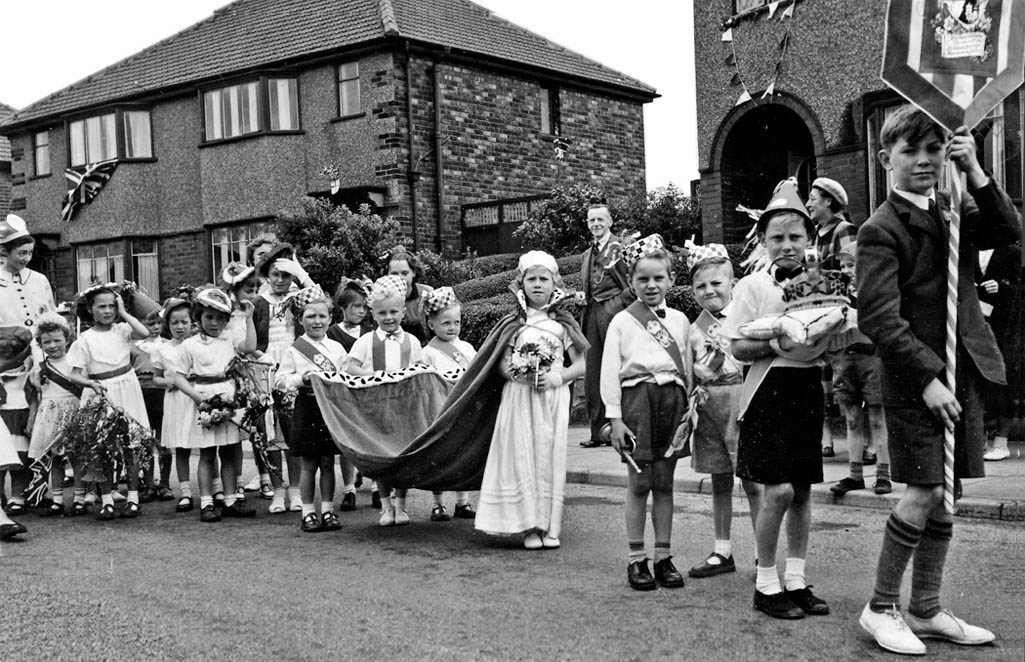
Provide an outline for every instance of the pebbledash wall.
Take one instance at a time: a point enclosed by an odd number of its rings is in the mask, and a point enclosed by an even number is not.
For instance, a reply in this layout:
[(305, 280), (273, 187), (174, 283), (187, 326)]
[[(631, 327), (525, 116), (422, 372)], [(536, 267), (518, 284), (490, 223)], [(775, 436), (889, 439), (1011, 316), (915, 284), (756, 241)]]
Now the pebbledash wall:
[[(413, 236), (407, 129), (405, 52), (378, 52), (360, 57), (362, 114), (338, 119), (334, 62), (298, 71), (300, 131), (292, 134), (264, 134), (204, 145), (201, 100), (195, 89), (147, 104), (151, 111), (153, 160), (122, 163), (92, 204), (85, 205), (72, 223), (60, 220), (61, 201), (68, 185), (62, 173), (68, 162), (65, 120), (12, 136), (15, 153), (13, 198), (34, 234), (50, 239), (58, 300), (71, 298), (75, 290), (75, 246), (123, 237), (158, 238), (161, 298), (179, 284), (211, 280), (210, 228), (269, 219), (305, 194), (326, 193), (330, 183), (318, 173), (330, 163), (340, 169), (342, 188), (373, 187), (385, 193), (384, 212), (398, 219), (407, 236)], [(541, 132), (542, 82), (519, 74), (491, 69), (485, 63), (444, 61), (414, 54), (410, 59), (413, 84), (413, 163), (420, 162), (416, 193), (417, 246), (436, 249), (438, 234), (434, 99), (434, 71), (440, 76), (443, 195), (440, 247), (450, 255), (462, 251), (461, 205), (545, 193), (558, 183), (595, 183), (614, 197), (624, 197), (645, 191), (643, 100), (623, 99), (566, 85), (557, 88), (560, 102), (562, 135), (573, 141), (564, 159), (556, 160), (551, 136)], [(31, 135), (48, 127), (52, 175), (33, 177)]]
[[(6, 137), (0, 136), (0, 217), (4, 217), (9, 212), (12, 190), (12, 159), (10, 142)], [(14, 113), (14, 109), (0, 102), (0, 123), (4, 122)]]

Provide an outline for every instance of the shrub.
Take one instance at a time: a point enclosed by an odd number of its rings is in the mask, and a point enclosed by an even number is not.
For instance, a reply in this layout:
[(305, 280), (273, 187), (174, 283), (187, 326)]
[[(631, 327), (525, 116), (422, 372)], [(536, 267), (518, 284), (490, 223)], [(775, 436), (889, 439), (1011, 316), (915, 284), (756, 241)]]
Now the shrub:
[(276, 231), (280, 239), (293, 245), (313, 280), (331, 294), (343, 275), (354, 277), (362, 275), (373, 277), (383, 269), (381, 258), (390, 248), (399, 243), (399, 225), (397, 221), (372, 214), (368, 206), (363, 204), (357, 212), (351, 212), (346, 206), (335, 206), (326, 200), (304, 197), (291, 209), (281, 213), (278, 218)]
[(643, 236), (655, 233), (660, 234), (669, 245), (682, 247), (687, 239), (701, 234), (700, 198), (687, 196), (672, 183), (667, 186), (656, 188), (642, 196), (634, 196), (613, 210), (613, 216), (621, 232), (635, 232)]
[(514, 235), (520, 239), (526, 249), (540, 249), (561, 254), (581, 251), (586, 247), (590, 236), (586, 222), (588, 207), (592, 204), (605, 202), (605, 193), (600, 189), (591, 185), (574, 185), (567, 187), (555, 187), (551, 193), (551, 197), (532, 210), (527, 219), (514, 231)]
[(518, 262), (521, 253), (505, 253), (485, 256), (476, 256), (474, 259), (475, 268), (479, 273), (478, 277), (483, 277), (506, 271), (516, 269)]
[(423, 272), (418, 281), (434, 287), (451, 286), (479, 278), (484, 275), (479, 268), (479, 260), (474, 253), (469, 253), (465, 259), (453, 260), (445, 257), (439, 253), (427, 249), (416, 252), (416, 256), (420, 261), (423, 267)]
[[(509, 285), (516, 277), (518, 271), (514, 268), (474, 280), (457, 284), (453, 286), (456, 294), (460, 301), (465, 302), (488, 298), (507, 292)], [(557, 259), (559, 270), (565, 279), (574, 274), (579, 275), (581, 260), (581, 255), (571, 255)], [(579, 280), (577, 280), (576, 288), (579, 288)]]

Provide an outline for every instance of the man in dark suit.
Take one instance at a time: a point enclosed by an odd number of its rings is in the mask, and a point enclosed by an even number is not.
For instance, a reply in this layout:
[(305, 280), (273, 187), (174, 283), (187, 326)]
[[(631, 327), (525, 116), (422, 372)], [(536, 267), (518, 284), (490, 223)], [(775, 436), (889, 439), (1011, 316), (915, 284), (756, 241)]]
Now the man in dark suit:
[(613, 316), (632, 302), (635, 298), (628, 285), (629, 281), (625, 265), (618, 259), (622, 244), (619, 238), (611, 234), (612, 217), (608, 208), (605, 204), (595, 204), (588, 209), (587, 224), (592, 236), (592, 245), (583, 253), (581, 274), (585, 307), (582, 317), (582, 326), (590, 347), (586, 356), (585, 395), (590, 427), (590, 440), (580, 444), (588, 448), (611, 444), (611, 441), (602, 442), (599, 433), (606, 420), (605, 412), (600, 393), (600, 369), (606, 333)]

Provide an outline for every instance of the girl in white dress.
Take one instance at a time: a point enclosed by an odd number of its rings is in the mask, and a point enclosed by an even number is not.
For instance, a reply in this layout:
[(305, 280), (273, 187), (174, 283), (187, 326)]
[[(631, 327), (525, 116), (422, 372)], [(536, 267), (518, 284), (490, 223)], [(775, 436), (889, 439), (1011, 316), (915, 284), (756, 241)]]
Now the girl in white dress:
[[(571, 382), (585, 374), (585, 356), (577, 347), (586, 344), (579, 332), (553, 319), (549, 314), (551, 307), (565, 297), (559, 285), (558, 265), (553, 257), (541, 251), (531, 251), (520, 257), (515, 290), (525, 319), (511, 346), (507, 348), (500, 369), (508, 381), (504, 387), (483, 477), (475, 525), (477, 529), (494, 534), (523, 534), (526, 549), (556, 548), (560, 546), (565, 480)], [(564, 367), (564, 353), (569, 356), (572, 365)]]
[(180, 495), (176, 512), (190, 512), (194, 506), (192, 495), (190, 468), (191, 448), (188, 437), (192, 422), (188, 417), (190, 399), (175, 384), (175, 376), (180, 366), (180, 348), (183, 342), (190, 334), (192, 321), (191, 304), (186, 300), (173, 297), (165, 301), (163, 312), (164, 333), (170, 340), (158, 346), (151, 359), (154, 372), (153, 381), (165, 388), (164, 401), (164, 414), (161, 427), (161, 439), (163, 446), (174, 453)]
[[(201, 506), (201, 522), (217, 522), (223, 517), (251, 517), (256, 513), (237, 497), (236, 483), (235, 446), (249, 436), (235, 424), (241, 417), (241, 410), (235, 410), (233, 421), (225, 421), (211, 427), (204, 427), (199, 423), (200, 405), (218, 395), (227, 402), (235, 399), (235, 385), (226, 370), (237, 352), (251, 352), (255, 347), (255, 330), (252, 323), (252, 306), (247, 304), (247, 335), (240, 343), (221, 333), (229, 322), (233, 304), (224, 292), (215, 288), (208, 288), (196, 294), (192, 315), (199, 325), (199, 333), (183, 341), (180, 346), (174, 384), (189, 398), (181, 415), (190, 424), (185, 433), (185, 445), (201, 449), (198, 472)], [(219, 515), (214, 508), (213, 488), (214, 458), (220, 456), (220, 475), (225, 492), (225, 504)]]
[[(433, 336), (424, 347), (424, 360), (441, 372), (464, 371), (477, 353), (471, 344), (458, 338), (461, 328), (461, 305), (452, 287), (442, 287), (421, 294), (422, 317), (425, 321), (429, 336)], [(459, 519), (474, 519), (476, 513), (470, 504), (468, 491), (458, 491), (456, 495), (455, 517)], [(450, 519), (442, 502), (442, 493), (437, 491), (434, 495), (434, 503), (431, 516), (432, 521), (444, 521)]]
[[(79, 319), (94, 324), (91, 328), (83, 332), (73, 344), (68, 354), (68, 362), (72, 368), (71, 381), (84, 387), (81, 402), (82, 407), (99, 392), (103, 392), (113, 405), (122, 409), (144, 429), (149, 429), (150, 425), (139, 381), (131, 365), (132, 341), (149, 337), (149, 331), (145, 325), (126, 311), (122, 297), (109, 287), (102, 285), (91, 288), (80, 294), (76, 311)], [(138, 489), (139, 481), (138, 466), (131, 465), (127, 470), (128, 493), (122, 518), (134, 518), (141, 514)], [(115, 518), (112, 476), (100, 481), (101, 495), (101, 509), (97, 519), (110, 520)]]
[[(39, 402), (33, 408), (30, 423), (31, 434), (29, 457), (34, 460), (42, 457), (78, 409), (82, 389), (69, 381), (72, 370), (67, 358), (67, 351), (72, 333), (69, 325), (65, 319), (55, 313), (48, 313), (41, 316), (35, 324), (35, 338), (45, 357), (43, 361), (34, 367), (29, 378), (39, 395)], [(60, 516), (65, 515), (63, 485), (65, 473), (63, 463), (64, 447), (53, 448), (50, 476), (52, 503), (46, 514), (50, 516)], [(77, 515), (86, 513), (85, 498), (86, 489), (81, 466), (73, 465), (74, 479), (74, 500), (68, 514)]]

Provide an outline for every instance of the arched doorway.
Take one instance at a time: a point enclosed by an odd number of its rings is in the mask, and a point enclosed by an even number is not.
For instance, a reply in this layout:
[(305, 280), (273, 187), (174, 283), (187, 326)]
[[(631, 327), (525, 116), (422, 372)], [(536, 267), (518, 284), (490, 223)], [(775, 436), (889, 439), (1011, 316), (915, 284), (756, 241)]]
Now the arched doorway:
[(815, 144), (811, 132), (802, 117), (787, 105), (765, 103), (747, 110), (729, 128), (722, 145), (720, 166), (724, 241), (731, 243), (741, 242), (753, 223), (745, 213), (736, 211), (737, 204), (760, 209), (767, 203), (776, 184), (789, 176), (796, 176), (800, 182), (802, 196), (806, 196), (816, 173)]

